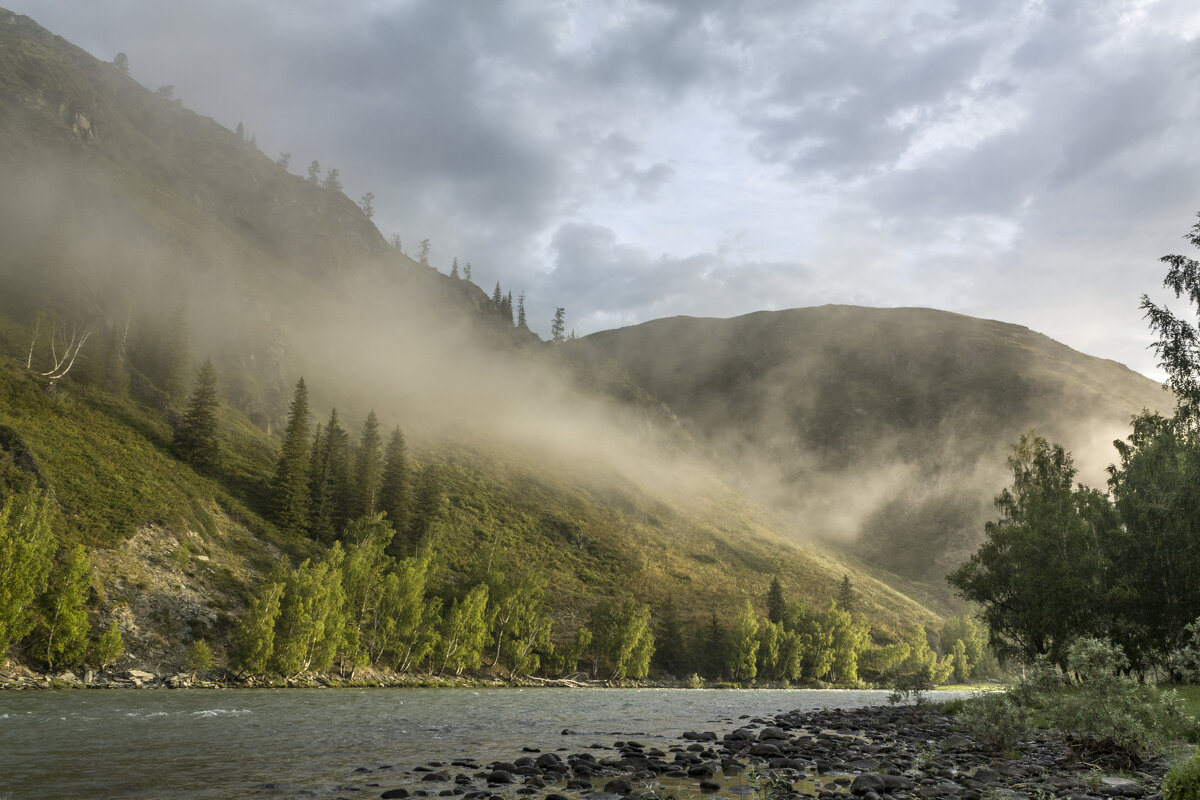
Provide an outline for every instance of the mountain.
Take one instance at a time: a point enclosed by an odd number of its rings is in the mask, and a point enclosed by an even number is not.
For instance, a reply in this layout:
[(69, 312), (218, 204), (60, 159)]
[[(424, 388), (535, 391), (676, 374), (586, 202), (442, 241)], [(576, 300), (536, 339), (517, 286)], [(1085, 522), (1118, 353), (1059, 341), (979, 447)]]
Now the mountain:
[[(137, 663), (180, 670), (186, 643), (204, 634), (221, 656), (234, 618), (272, 567), (318, 555), (319, 543), (275, 526), (273, 477), (293, 386), (302, 375), (310, 389), (314, 424), (336, 408), (354, 440), (369, 409), (377, 412), (383, 432), (402, 425), (420, 478), (431, 485), (428, 514), (439, 521), (415, 534), (439, 556), (431, 587), (450, 607), (479, 575), (500, 565), (539, 574), (551, 588), (555, 635), (568, 635), (598, 600), (632, 595), (660, 610), (671, 604), (692, 627), (733, 615), (746, 597), (760, 604), (774, 575), (791, 599), (824, 608), (847, 576), (879, 639), (894, 639), (913, 622), (936, 623), (941, 613), (915, 587), (832, 546), (794, 542), (786, 522), (730, 487), (668, 407), (612, 364), (589, 364), (506, 320), (479, 286), (441, 274), (388, 243), (365, 213), (330, 181), (295, 176), (236, 133), (187, 109), (166, 90), (155, 92), (21, 16), (0, 9), (0, 354), (0, 497), (38, 486), (52, 497), (60, 541), (86, 545), (94, 563), (90, 611), (96, 630), (118, 619)], [(221, 462), (212, 470), (193, 470), (172, 448), (197, 366), (211, 358), (222, 402), (217, 421)]]
[(1076, 454), (1082, 481), (1102, 486), (1105, 466), (1116, 459), (1110, 442), (1127, 434), (1130, 417), (1144, 409), (1169, 409), (1172, 401), (1159, 385), (1117, 363), (1084, 355), (1028, 328), (929, 309), (827, 306), (750, 314), (732, 319), (670, 318), (588, 336), (573, 345), (591, 363), (613, 362), (636, 383), (670, 406), (689, 433), (742, 480), (734, 484), (759, 500), (786, 511), (801, 535), (842, 544), (871, 563), (935, 587), (978, 546), (994, 495), (1007, 484), (1006, 451), (1028, 429), (1063, 443)]

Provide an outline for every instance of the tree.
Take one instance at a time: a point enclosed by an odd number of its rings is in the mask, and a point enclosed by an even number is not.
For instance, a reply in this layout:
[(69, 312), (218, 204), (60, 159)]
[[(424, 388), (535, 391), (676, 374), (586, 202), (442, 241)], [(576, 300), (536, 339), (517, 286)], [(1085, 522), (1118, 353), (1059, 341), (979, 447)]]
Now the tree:
[(528, 330), (525, 303), (525, 293), (523, 292), (518, 296), (517, 309), (517, 327), (522, 330)]
[(551, 334), (551, 338), (554, 343), (561, 343), (565, 340), (564, 336), (565, 326), (565, 309), (562, 307), (557, 307), (552, 321)]
[(182, 423), (175, 436), (174, 447), (179, 456), (199, 470), (212, 470), (219, 464), (220, 452), (216, 435), (218, 402), (215, 370), (210, 360), (206, 359), (198, 371), (193, 391)]
[(240, 120), (237, 124), (235, 131), (235, 134), (241, 142), (245, 140), (245, 132), (243, 123)]
[(375, 196), (372, 192), (368, 192), (361, 196), (359, 205), (365, 216), (370, 220), (374, 214), (374, 204)]
[(261, 675), (266, 673), (273, 659), (275, 643), (275, 631), (281, 608), (281, 601), (285, 587), (284, 576), (278, 570), (273, 576), (264, 582), (250, 602), (247, 611), (238, 618), (233, 637), (233, 662), (237, 668), (250, 675)]
[(482, 654), (488, 635), (486, 616), (488, 597), (488, 585), (481, 583), (471, 589), (463, 599), (454, 601), (445, 618), (442, 636), (440, 656), (440, 672), (451, 670), (457, 677), (467, 669), (478, 670), (482, 662)]
[(759, 622), (750, 600), (746, 599), (729, 632), (727, 658), (727, 666), (731, 678), (736, 681), (752, 680), (757, 675), (757, 657), (759, 645)]
[(156, 94), (162, 98), (169, 101), (175, 99), (175, 85), (163, 84), (158, 87), (155, 91)]
[(431, 248), (430, 239), (426, 238), (419, 243), (418, 250), (418, 262), (423, 265), (428, 266), (428, 260)]
[(782, 623), (786, 616), (786, 603), (781, 585), (777, 576), (773, 577), (766, 596), (767, 620), (773, 623)]
[(310, 496), (311, 508), (309, 520), (309, 531), (311, 536), (321, 541), (332, 542), (345, 526), (349, 518), (350, 502), (350, 435), (341, 427), (336, 409), (332, 409), (327, 423), (320, 436), (314, 438), (310, 486)]
[(1121, 463), (1110, 468), (1110, 488), (1120, 525), (1114, 525), (1106, 541), (1107, 560), (1116, 567), (1107, 582), (1110, 609), (1114, 618), (1110, 637), (1124, 649), (1134, 669), (1139, 671), (1156, 662), (1161, 662), (1184, 641), (1185, 627), (1194, 620), (1200, 607), (1200, 519), (1195, 512), (1200, 505), (1200, 430), (1194, 408), (1170, 418), (1144, 412), (1134, 419), (1132, 432), (1126, 440), (1115, 442)]
[(847, 612), (853, 612), (855, 603), (854, 590), (848, 574), (844, 574), (843, 579), (839, 587), (837, 598), (838, 607)]
[(451, 269), (450, 273), (450, 277), (457, 279), (460, 279), (458, 260), (456, 256), (453, 260)]
[(502, 311), (503, 295), (500, 282), (497, 280), (491, 299), (493, 308), (498, 312)]
[(1008, 460), (1014, 482), (994, 500), (1001, 519), (985, 524), (985, 541), (970, 559), (946, 578), (960, 596), (981, 606), (991, 645), (999, 652), (1019, 655), (1027, 659), (1047, 653), (1057, 663), (1064, 663), (1066, 646), (1074, 636), (1087, 635), (1102, 624), (1095, 599), (1105, 595), (1102, 541), (1117, 524), (1112, 508), (1104, 496), (1083, 486), (1072, 487), (1075, 470), (1071, 456), (1061, 447), (1031, 433), (1022, 436)]
[(198, 673), (205, 672), (212, 668), (213, 658), (211, 650), (205, 639), (201, 638), (194, 641), (189, 647), (186, 657), (186, 666), (194, 679)]
[(128, 56), (123, 52), (118, 52), (114, 58), (113, 64), (122, 75), (128, 76), (130, 72), (129, 61)]
[(338, 168), (332, 168), (327, 171), (326, 177), (322, 183), (323, 188), (334, 191), (341, 192), (343, 187), (340, 181), (339, 172)]
[(510, 326), (514, 324), (513, 313), (513, 300), (511, 291), (508, 291), (501, 302), (501, 316), (506, 322)]
[(379, 494), (378, 509), (383, 512), (393, 527), (398, 532), (407, 531), (409, 508), (411, 501), (411, 479), (405, 437), (398, 425), (392, 433), (384, 454), (384, 463)]
[(353, 488), (354, 494), (351, 518), (375, 515), (378, 506), (383, 464), (378, 418), (372, 409), (363, 424), (360, 434), (354, 473)]
[(302, 377), (296, 385), (290, 407), (288, 420), (273, 483), (275, 506), (275, 519), (281, 529), (293, 535), (301, 535), (307, 530), (309, 519), (309, 507), (310, 463), (308, 390)]
[(472, 281), (472, 264), (468, 261), (465, 265), (463, 271), (463, 278), (468, 282)]
[(78, 545), (55, 565), (50, 575), (47, 590), (40, 603), (41, 611), (33, 653), (51, 669), (80, 665), (87, 651), (89, 627), (86, 603), (91, 586), (91, 563), (85, 547)]
[(0, 664), (4, 663), (10, 647), (27, 636), (34, 627), (35, 600), (45, 592), (56, 546), (50, 520), (51, 508), (49, 499), (39, 493), (31, 493), (25, 496), (10, 495), (0, 508)]
[(647, 674), (654, 649), (654, 641), (649, 607), (628, 595), (619, 607), (606, 600), (593, 607), (589, 627), (594, 633), (592, 644), (594, 649), (593, 670), (597, 670), (602, 662), (607, 666), (610, 679), (621, 680), (627, 677), (642, 678)]
[(93, 646), (92, 655), (92, 660), (100, 670), (104, 670), (113, 665), (125, 651), (123, 639), (116, 619), (114, 619), (97, 640)]
[[(1178, 317), (1169, 308), (1156, 306), (1143, 294), (1140, 306), (1149, 322), (1150, 330), (1158, 335), (1158, 341), (1152, 345), (1160, 359), (1159, 365), (1167, 375), (1166, 386), (1176, 395), (1180, 409), (1188, 416), (1194, 416), (1200, 409), (1200, 327)], [(1177, 299), (1185, 294), (1193, 305), (1200, 308), (1200, 262), (1183, 255), (1165, 255), (1159, 261), (1170, 265), (1163, 286), (1172, 290)], [(1196, 222), (1185, 237), (1194, 247), (1200, 247), (1200, 222)]]
[(291, 154), (286, 152), (281, 152), (280, 157), (276, 160), (276, 164), (285, 171), (290, 168), (290, 164)]
[(321, 168), (319, 162), (314, 159), (310, 164), (307, 170), (307, 180), (310, 182), (315, 184), (319, 182)]

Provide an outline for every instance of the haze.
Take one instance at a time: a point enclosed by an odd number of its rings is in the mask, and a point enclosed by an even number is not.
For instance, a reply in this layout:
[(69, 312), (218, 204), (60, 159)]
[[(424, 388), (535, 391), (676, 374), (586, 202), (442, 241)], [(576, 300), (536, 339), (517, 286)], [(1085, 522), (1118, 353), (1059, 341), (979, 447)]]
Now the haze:
[(606, 3), (282, 2), (165, 3), (142, 0), (19, 0), (11, 6), (105, 60), (127, 52), (133, 76), (150, 88), (171, 83), (187, 105), (232, 128), (241, 121), (267, 154), (292, 153), (292, 171), (301, 174), (311, 160), (339, 169), (349, 197), (375, 193), (376, 222), (385, 235), (399, 234), (409, 252), (429, 237), (433, 265), (472, 261), (476, 283), (527, 292), (531, 325), (545, 335), (556, 305), (579, 334), (673, 314), (722, 316), (831, 302), (881, 306), (923, 305), (1024, 324), (1082, 350), (1156, 374), (1137, 297), (1161, 284), (1160, 255), (1184, 248), (1180, 238), (1199, 206), (1200, 162), (1196, 153), (1200, 9), (1186, 0), (1094, 2), (843, 4)]

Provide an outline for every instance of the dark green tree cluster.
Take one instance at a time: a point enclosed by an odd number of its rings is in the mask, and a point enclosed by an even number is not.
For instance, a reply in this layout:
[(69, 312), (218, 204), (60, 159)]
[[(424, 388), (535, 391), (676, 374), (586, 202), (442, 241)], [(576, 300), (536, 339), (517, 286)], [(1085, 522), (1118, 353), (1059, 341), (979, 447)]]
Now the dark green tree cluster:
[(360, 429), (356, 443), (342, 425), (336, 409), (332, 409), (326, 423), (311, 427), (308, 389), (302, 378), (295, 387), (272, 487), (274, 521), (284, 531), (295, 536), (307, 536), (328, 545), (340, 539), (352, 520), (382, 512), (390, 525), (400, 534), (393, 546), (395, 553), (412, 552), (438, 520), (440, 486), (435, 469), (413, 470), (403, 433), (397, 426), (384, 446), (377, 414), (369, 412)]
[[(1076, 469), (1063, 448), (1031, 434), (1022, 438), (1009, 460), (1014, 482), (995, 499), (1001, 518), (987, 525), (985, 543), (949, 580), (962, 596), (980, 604), (993, 646), (1028, 660), (1043, 654), (1062, 666), (1071, 641), (1085, 637), (1106, 638), (1121, 647), (1135, 672), (1169, 664), (1172, 653), (1184, 644), (1186, 626), (1200, 615), (1200, 438), (1200, 328), (1142, 297), (1142, 307), (1158, 340), (1155, 347), (1178, 405), (1172, 417), (1147, 412), (1135, 417), (1128, 438), (1115, 442), (1120, 462), (1109, 468), (1108, 493), (1073, 484)], [(1161, 259), (1170, 266), (1164, 285), (1200, 308), (1200, 262), (1173, 254)], [(1200, 247), (1199, 223), (1186, 238)]]
[(48, 670), (69, 669), (88, 663), (104, 668), (108, 666), (124, 651), (120, 633), (114, 626), (97, 637), (91, 632), (88, 605), (91, 588), (91, 562), (83, 546), (67, 547), (60, 544), (52, 529), (50, 501), (37, 493), (11, 495), (0, 509), (0, 665), (14, 645), (23, 645), (29, 654)]

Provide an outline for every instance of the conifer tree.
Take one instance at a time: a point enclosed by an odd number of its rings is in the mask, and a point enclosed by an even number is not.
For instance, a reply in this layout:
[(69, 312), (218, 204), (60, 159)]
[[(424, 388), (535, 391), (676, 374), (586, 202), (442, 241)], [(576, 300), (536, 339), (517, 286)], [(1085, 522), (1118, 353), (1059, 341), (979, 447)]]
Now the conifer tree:
[(311, 537), (330, 543), (341, 532), (349, 518), (350, 472), (349, 434), (341, 427), (336, 409), (332, 409), (323, 433), (323, 438), (314, 444), (313, 468), (310, 486), (311, 508), (309, 527)]
[(459, 273), (459, 269), (458, 260), (456, 256), (453, 260), (451, 269), (450, 273), (450, 277), (457, 279), (460, 277)]
[(410, 472), (405, 438), (398, 425), (392, 433), (385, 452), (384, 465), (379, 497), (379, 510), (384, 513), (394, 529), (398, 532), (407, 531), (409, 510), (411, 499)]
[(525, 305), (525, 295), (523, 291), (518, 297), (517, 310), (517, 327), (522, 330), (528, 330)]
[(510, 290), (505, 296), (501, 304), (501, 316), (510, 326), (514, 324), (513, 315), (513, 309), (512, 294)]
[(383, 466), (378, 418), (372, 409), (363, 424), (360, 435), (354, 474), (353, 490), (354, 494), (351, 518), (370, 516), (374, 514), (378, 508), (379, 496)]
[(496, 285), (491, 298), (493, 306), (498, 312), (502, 310), (503, 295), (499, 281), (497, 281)]
[(176, 306), (169, 323), (164, 341), (158, 345), (158, 367), (162, 382), (162, 387), (169, 395), (173, 405), (177, 403), (185, 396), (187, 389), (186, 385), (190, 358), (187, 303), (181, 300)]
[(469, 261), (465, 264), (463, 272), (463, 276), (466, 281), (471, 282), (472, 280), (472, 267)]
[(0, 508), (0, 664), (4, 663), (9, 648), (28, 635), (34, 626), (34, 611), (37, 598), (45, 592), (55, 550), (55, 540), (50, 523), (50, 501), (36, 492), (23, 497), (11, 494)]
[(853, 587), (848, 574), (844, 574), (837, 596), (837, 601), (838, 607), (847, 612), (854, 612), (855, 600)]
[(125, 651), (123, 639), (116, 619), (114, 619), (97, 640), (93, 646), (92, 659), (95, 664), (100, 670), (104, 670), (115, 663)]
[(302, 535), (308, 527), (310, 470), (309, 419), (308, 392), (302, 377), (296, 385), (289, 411), (289, 416), (274, 480), (275, 518), (281, 530), (294, 535)]
[(206, 359), (198, 371), (195, 387), (189, 401), (183, 421), (175, 436), (174, 445), (177, 454), (197, 469), (213, 470), (219, 464), (219, 446), (216, 438), (218, 401), (215, 370), (210, 360)]
[(776, 623), (782, 623), (786, 616), (786, 602), (783, 593), (782, 587), (777, 576), (772, 579), (766, 598), (767, 616), (769, 622)]
[(429, 239), (425, 238), (419, 243), (418, 250), (418, 261), (421, 265), (428, 266), (428, 259), (431, 248), (431, 243)]
[(446, 516), (446, 495), (441, 472), (437, 464), (430, 463), (418, 472), (409, 519), (408, 538), (414, 549), (432, 533), (435, 528)]
[(91, 562), (83, 545), (78, 545), (53, 568), (47, 590), (41, 601), (41, 614), (34, 649), (35, 656), (45, 663), (49, 670), (76, 666), (81, 663), (87, 651), (89, 628), (86, 603), (91, 583)]
[(310, 182), (315, 184), (319, 182), (320, 171), (321, 169), (319, 161), (314, 159), (310, 164), (307, 171), (307, 180)]
[(566, 340), (564, 336), (565, 328), (565, 309), (562, 307), (557, 307), (553, 318), (551, 330), (551, 338), (553, 343), (561, 343)]

